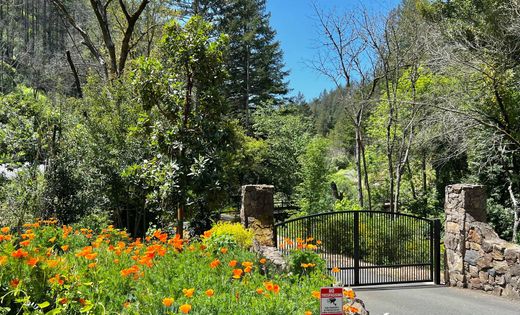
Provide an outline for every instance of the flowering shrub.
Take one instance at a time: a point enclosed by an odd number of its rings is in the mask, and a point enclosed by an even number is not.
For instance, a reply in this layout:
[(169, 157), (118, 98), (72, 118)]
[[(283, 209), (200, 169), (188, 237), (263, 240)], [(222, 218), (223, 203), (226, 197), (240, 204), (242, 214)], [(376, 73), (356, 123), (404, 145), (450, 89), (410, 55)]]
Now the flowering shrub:
[(238, 223), (223, 222), (219, 222), (215, 225), (214, 225), (210, 231), (210, 238), (227, 238), (231, 240), (243, 248), (250, 248), (253, 243), (253, 234), (251, 230), (245, 228), (242, 224)]
[(289, 263), (290, 271), (295, 274), (300, 275), (308, 275), (315, 271), (321, 272), (325, 272), (325, 260), (317, 253), (318, 247), (322, 243), (319, 241), (315, 241), (313, 237), (310, 237), (306, 239), (297, 238), (295, 242), (290, 239), (286, 238), (280, 247), (290, 247)]
[(264, 314), (319, 314), (319, 301), (311, 294), (321, 287), (330, 285), (333, 281), (327, 276), (318, 272), (302, 277), (260, 271), (268, 265), (265, 260), (238, 246), (232, 248), (222, 247), (215, 251), (209, 251), (204, 242), (188, 242), (177, 236), (171, 236), (159, 230), (143, 240), (129, 238), (126, 233), (109, 226), (96, 235), (91, 229), (59, 226), (52, 220), (25, 225), (20, 231), (14, 231), (6, 227), (0, 228), (0, 313), (49, 314)]

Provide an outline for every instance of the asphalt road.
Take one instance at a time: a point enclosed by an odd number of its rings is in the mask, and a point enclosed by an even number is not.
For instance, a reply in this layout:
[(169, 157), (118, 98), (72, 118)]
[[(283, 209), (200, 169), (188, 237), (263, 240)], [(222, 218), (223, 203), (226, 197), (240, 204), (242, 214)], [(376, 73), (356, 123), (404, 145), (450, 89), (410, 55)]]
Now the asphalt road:
[(520, 301), (495, 296), (474, 290), (452, 288), (430, 284), (420, 284), (418, 285), (393, 285), (373, 287), (359, 287), (354, 289), (358, 297), (363, 300), (371, 315), (448, 315), (520, 315)]

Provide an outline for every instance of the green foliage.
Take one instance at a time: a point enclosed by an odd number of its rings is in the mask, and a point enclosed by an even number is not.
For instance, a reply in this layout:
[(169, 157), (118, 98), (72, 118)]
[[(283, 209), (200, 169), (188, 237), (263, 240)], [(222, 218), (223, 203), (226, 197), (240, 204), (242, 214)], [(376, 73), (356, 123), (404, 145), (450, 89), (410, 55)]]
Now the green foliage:
[[(40, 224), (25, 226), (32, 231), (33, 239), (23, 249), (29, 256), (16, 258), (11, 255), (15, 250), (16, 234), (9, 240), (0, 242), (0, 294), (2, 306), (11, 308), (15, 312), (31, 314), (77, 314), (81, 313), (154, 314), (178, 313), (180, 305), (189, 303), (192, 307), (190, 314), (208, 315), (213, 314), (302, 314), (306, 311), (318, 312), (319, 302), (311, 293), (331, 283), (330, 277), (320, 272), (314, 272), (307, 277), (275, 273), (268, 264), (262, 264), (253, 253), (239, 247), (229, 248), (227, 252), (213, 252), (203, 247), (201, 243), (193, 241), (188, 244), (170, 242), (175, 240), (157, 230), (150, 241), (135, 242), (120, 231), (110, 228), (103, 229), (102, 234), (92, 234), (88, 229), (71, 229)], [(244, 268), (247, 263), (252, 268), (233, 279), (233, 270)], [(163, 305), (164, 298), (173, 298), (172, 305)], [(29, 258), (37, 259), (32, 267), (28, 264)], [(182, 291), (193, 288), (191, 297)], [(208, 296), (205, 292), (213, 289), (213, 296)], [(132, 259), (135, 254), (139, 257), (139, 262)], [(150, 267), (145, 264), (148, 258), (151, 263)], [(233, 261), (237, 264), (233, 267), (228, 264)], [(70, 246), (65, 250), (60, 250), (65, 245)], [(165, 243), (158, 241), (164, 237)], [(93, 247), (83, 247), (90, 243)]]
[(299, 201), (302, 211), (309, 214), (323, 212), (331, 209), (331, 197), (329, 191), (329, 178), (330, 170), (327, 158), (329, 143), (326, 139), (317, 137), (311, 140), (306, 147), (305, 153), (298, 158), (301, 165), (300, 175), (302, 180), (297, 189), (298, 193)]
[(221, 236), (225, 236), (228, 237), (241, 247), (241, 248), (248, 249), (253, 245), (253, 233), (250, 229), (246, 229), (242, 224), (238, 223), (222, 222), (218, 222), (210, 229), (211, 235), (209, 239), (212, 240)]
[(301, 276), (305, 275), (309, 275), (315, 272), (322, 273), (325, 269), (325, 260), (318, 254), (314, 250), (308, 249), (303, 249), (299, 250), (295, 250), (290, 253), (288, 257), (290, 271), (294, 274)]
[(42, 215), (43, 198), (45, 187), (45, 182), (43, 174), (39, 169), (23, 167), (17, 169), (15, 177), (7, 180), (5, 184), (0, 186), (0, 225), (13, 226), (18, 226), (33, 220), (33, 219)]
[(164, 220), (171, 220), (173, 215), (172, 210), (181, 202), (188, 206), (188, 213), (191, 217), (196, 213), (209, 216), (211, 211), (220, 206), (226, 195), (226, 190), (221, 181), (227, 174), (225, 170), (226, 163), (233, 160), (229, 153), (234, 151), (235, 125), (226, 119), (227, 108), (221, 94), (222, 84), (225, 80), (225, 74), (222, 63), (227, 40), (225, 35), (215, 39), (211, 37), (211, 25), (195, 15), (184, 26), (174, 20), (165, 27), (160, 59), (149, 58), (139, 60), (133, 75), (135, 88), (143, 108), (147, 111), (136, 131), (149, 139), (154, 154), (128, 169), (127, 175), (137, 179), (147, 189), (147, 202), (165, 216)]
[(500, 204), (496, 200), (496, 195), (495, 198), (488, 198), (486, 202), (487, 219), (499, 236), (501, 238), (510, 241), (512, 236), (512, 231), (511, 227), (513, 226), (514, 218), (513, 213), (511, 209)]
[(261, 151), (265, 157), (262, 162), (263, 168), (263, 173), (259, 174), (257, 182), (275, 185), (277, 191), (283, 193), (287, 196), (292, 196), (296, 187), (301, 180), (301, 174), (297, 172), (301, 164), (300, 156), (304, 153), (307, 144), (310, 140), (312, 135), (312, 124), (308, 117), (305, 116), (301, 108), (294, 105), (289, 105), (275, 109), (268, 107), (264, 107), (257, 109), (253, 117), (253, 128), (255, 136), (261, 141), (262, 149), (267, 144), (267, 152)]

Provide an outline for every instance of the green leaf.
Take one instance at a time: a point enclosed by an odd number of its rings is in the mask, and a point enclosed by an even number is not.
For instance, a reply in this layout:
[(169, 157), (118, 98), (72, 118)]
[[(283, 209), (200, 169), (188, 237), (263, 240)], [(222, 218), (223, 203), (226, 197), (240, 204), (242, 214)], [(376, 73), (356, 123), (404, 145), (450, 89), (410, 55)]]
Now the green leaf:
[(44, 302), (39, 304), (38, 303), (38, 307), (42, 309), (43, 309), (49, 306), (51, 304), (47, 301)]

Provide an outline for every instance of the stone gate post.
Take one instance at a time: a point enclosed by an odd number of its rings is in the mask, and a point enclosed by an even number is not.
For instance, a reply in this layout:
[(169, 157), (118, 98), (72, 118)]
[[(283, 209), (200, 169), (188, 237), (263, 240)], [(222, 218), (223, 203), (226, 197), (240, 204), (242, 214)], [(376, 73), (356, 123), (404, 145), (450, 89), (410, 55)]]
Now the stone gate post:
[(466, 243), (470, 224), (474, 222), (486, 222), (486, 199), (484, 187), (480, 185), (457, 184), (446, 187), (445, 202), (445, 211), (446, 219), (444, 245), (445, 244), (447, 276), (446, 283), (451, 286), (463, 287), (467, 287), (468, 281), (466, 274), (469, 266), (466, 266), (468, 259), (474, 259), (471, 257), (466, 257)]
[(270, 185), (244, 185), (242, 188), (242, 199), (240, 213), (241, 222), (245, 226), (252, 229), (254, 234), (255, 246), (266, 246), (271, 247), (275, 246), (274, 241), (274, 186)]

